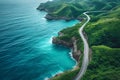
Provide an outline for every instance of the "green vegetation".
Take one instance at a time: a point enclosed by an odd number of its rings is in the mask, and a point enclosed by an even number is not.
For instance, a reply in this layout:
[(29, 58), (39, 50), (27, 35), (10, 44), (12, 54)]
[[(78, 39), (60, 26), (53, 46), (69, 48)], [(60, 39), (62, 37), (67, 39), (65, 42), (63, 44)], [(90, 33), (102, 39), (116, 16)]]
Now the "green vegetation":
[(105, 46), (101, 45), (103, 46), (93, 46), (92, 49), (93, 53), (92, 54), (92, 60), (89, 65), (86, 73), (82, 80), (89, 80), (87, 79), (92, 80), (119, 80), (120, 78), (120, 58), (119, 58), (120, 56), (119, 51), (120, 53), (120, 48), (112, 48)]
[[(88, 41), (92, 50), (92, 59), (89, 65), (86, 73), (83, 77), (82, 80), (119, 80), (120, 78), (120, 67), (119, 69), (120, 63), (120, 34), (120, 24), (119, 26), (120, 20), (120, 16), (119, 18), (120, 12), (120, 7), (117, 7), (113, 9), (113, 10), (106, 13), (96, 14), (90, 14), (90, 15), (92, 18), (90, 22), (85, 28), (85, 32), (87, 33), (88, 37)], [(60, 39), (62, 39), (66, 41), (75, 36), (76, 38), (82, 40), (79, 38), (78, 29), (83, 23), (81, 24), (77, 24), (76, 26), (62, 30), (61, 32), (65, 34), (65, 35), (63, 38), (61, 35)], [(62, 74), (60, 75), (62, 76), (57, 76), (51, 79), (52, 80), (73, 80), (75, 76), (79, 70), (81, 68), (79, 68), (76, 70), (68, 71)], [(82, 47), (84, 45), (79, 44), (80, 46), (78, 47)], [(81, 43), (83, 41), (78, 41), (78, 43)], [(79, 62), (79, 66), (81, 66), (80, 64)], [(79, 48), (80, 50), (82, 49), (80, 48)], [(70, 77), (67, 77), (68, 76)]]
[(65, 72), (59, 76), (53, 78), (50, 80), (73, 80), (75, 76), (76, 76), (79, 71), (79, 69), (71, 71), (67, 71)]
[[(91, 20), (84, 30), (88, 37), (88, 41), (91, 49), (92, 49), (92, 59), (89, 65), (86, 73), (83, 77), (82, 80), (119, 80), (120, 78), (120, 5), (120, 0), (78, 0), (54, 0), (54, 1), (41, 4), (38, 9), (44, 10), (47, 11), (52, 16), (58, 17), (77, 18), (82, 16), (81, 13), (85, 12), (83, 11), (106, 10), (106, 12), (104, 13), (89, 13), (90, 17), (91, 15)], [(84, 23), (86, 19), (82, 19), (84, 20), (79, 24), (77, 24), (74, 26), (69, 28), (63, 29), (61, 32), (64, 34), (62, 36), (58, 36), (57, 38), (71, 43), (73, 36), (77, 41), (77, 45), (78, 49), (82, 51), (83, 49), (83, 43), (78, 32), (78, 30), (83, 23)], [(73, 80), (74, 78), (77, 74), (80, 69), (82, 58), (80, 58), (79, 64), (79, 68), (75, 69), (77, 70), (67, 71), (51, 79), (52, 80)]]
[[(52, 13), (52, 15), (54, 15), (64, 17), (64, 16), (67, 17), (74, 18), (81, 14), (81, 12), (79, 8), (78, 8), (73, 4), (63, 4), (61, 8)], [(74, 14), (75, 13), (77, 14)]]
[[(82, 80), (119, 80), (120, 78), (120, 60), (119, 55), (120, 57), (119, 51), (120, 53), (120, 48), (111, 48), (106, 46), (100, 45), (102, 46), (93, 46), (92, 49), (93, 53), (92, 51), (92, 60), (89, 65), (86, 73), (83, 77)], [(50, 80), (73, 80), (79, 70), (78, 68), (77, 70), (69, 71), (64, 73), (60, 76), (57, 76)]]
[(109, 0), (52, 0), (54, 1), (49, 1), (45, 3), (41, 3), (39, 7), (36, 9), (41, 10), (47, 11), (49, 16), (52, 16), (53, 20), (54, 19), (53, 17), (60, 19), (62, 19), (60, 18), (64, 19), (62, 18), (67, 19), (65, 18), (70, 19), (79, 19), (82, 13), (86, 11), (101, 10), (111, 10), (120, 4), (120, 0), (113, 0), (115, 1)]
[(120, 19), (116, 18), (103, 18), (105, 19), (101, 19), (94, 23), (95, 22), (91, 23), (93, 22), (89, 23), (89, 24), (86, 28), (85, 30), (88, 35), (88, 39), (90, 40), (88, 40), (90, 44), (90, 46), (95, 45), (102, 45), (100, 44), (106, 45), (112, 47), (120, 48), (118, 47), (120, 47), (119, 43), (120, 45), (120, 34), (119, 36), (120, 32), (119, 28), (120, 30), (119, 22), (120, 24)]
[(78, 50), (84, 51), (83, 50), (83, 43), (81, 39), (78, 31), (80, 27), (81, 27), (84, 22), (83, 20), (83, 22), (75, 25), (75, 26), (64, 29), (61, 31), (59, 32), (61, 32), (65, 35), (61, 36), (59, 36), (56, 38), (63, 40), (67, 42), (72, 43), (72, 38), (74, 37), (77, 41)]

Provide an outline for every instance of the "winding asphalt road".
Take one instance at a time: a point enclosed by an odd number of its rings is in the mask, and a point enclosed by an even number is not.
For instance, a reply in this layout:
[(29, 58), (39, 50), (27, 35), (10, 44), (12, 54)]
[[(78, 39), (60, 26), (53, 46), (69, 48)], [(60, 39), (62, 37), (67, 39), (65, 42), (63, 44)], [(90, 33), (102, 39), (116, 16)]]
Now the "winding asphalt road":
[(80, 36), (83, 41), (84, 45), (84, 55), (81, 68), (79, 72), (75, 78), (74, 80), (80, 80), (85, 73), (87, 69), (89, 62), (89, 46), (87, 40), (84, 35), (83, 32), (83, 30), (86, 25), (90, 20), (91, 19), (89, 15), (86, 13), (94, 13), (103, 12), (101, 13), (106, 12), (108, 11), (90, 11), (88, 12), (84, 12), (83, 14), (87, 17), (87, 21), (79, 28), (79, 32)]
[(90, 20), (90, 19), (89, 15), (86, 14), (89, 12), (84, 12), (83, 14), (87, 17), (87, 21), (80, 27), (79, 32), (80, 35), (82, 40), (83, 40), (84, 46), (84, 53), (82, 65), (80, 70), (75, 79), (76, 80), (80, 80), (81, 78), (85, 73), (87, 69), (89, 61), (89, 46), (87, 40), (84, 35), (83, 32), (83, 30), (86, 25)]

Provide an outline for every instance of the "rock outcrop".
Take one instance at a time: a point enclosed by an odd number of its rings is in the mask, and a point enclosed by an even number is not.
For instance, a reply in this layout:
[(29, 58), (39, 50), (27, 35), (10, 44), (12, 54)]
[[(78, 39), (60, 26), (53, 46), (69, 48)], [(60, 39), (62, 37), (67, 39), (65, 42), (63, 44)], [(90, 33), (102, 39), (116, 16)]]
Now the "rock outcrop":
[(77, 43), (77, 39), (76, 41), (75, 37), (72, 38), (73, 45), (72, 50), (73, 58), (75, 58), (77, 62), (78, 60), (79, 62), (79, 59), (81, 52), (82, 51), (78, 50)]
[(60, 20), (60, 19), (68, 21), (76, 19), (72, 17), (59, 16), (55, 16), (51, 14), (48, 14), (44, 17), (48, 20)]
[(68, 21), (77, 19), (78, 20), (82, 21), (84, 19), (81, 17), (72, 17), (74, 16), (70, 17), (62, 16), (57, 16), (53, 14), (52, 13), (52, 9), (51, 11), (46, 8), (42, 2), (41, 4), (37, 9), (37, 10), (44, 11), (48, 13), (45, 17), (47, 20), (61, 20), (59, 19)]
[(59, 38), (55, 37), (53, 37), (52, 42), (54, 44), (63, 45), (67, 47), (72, 48), (73, 46), (73, 44), (68, 42), (63, 41), (65, 40), (60, 40)]
[[(79, 59), (81, 52), (82, 51), (78, 50), (77, 45), (77, 41), (75, 37), (72, 37), (71, 42), (67, 42), (58, 38), (58, 37), (53, 37), (52, 43), (54, 44), (61, 45), (68, 47), (72, 49), (73, 58), (77, 61), (79, 61)], [(59, 37), (64, 35), (63, 33), (59, 32), (58, 35)]]

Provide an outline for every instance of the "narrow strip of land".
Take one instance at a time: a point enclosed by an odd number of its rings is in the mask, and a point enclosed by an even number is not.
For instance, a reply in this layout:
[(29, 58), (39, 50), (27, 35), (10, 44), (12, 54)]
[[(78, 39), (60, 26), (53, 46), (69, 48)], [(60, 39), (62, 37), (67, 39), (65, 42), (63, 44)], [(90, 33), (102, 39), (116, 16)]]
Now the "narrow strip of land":
[(83, 32), (83, 30), (86, 25), (90, 20), (89, 14), (88, 16), (87, 13), (89, 12), (84, 12), (83, 14), (87, 17), (87, 21), (80, 27), (79, 32), (80, 35), (82, 40), (83, 40), (84, 46), (84, 54), (81, 68), (75, 79), (76, 80), (80, 80), (81, 78), (85, 73), (86, 72), (89, 61), (89, 46), (87, 40), (84, 35)]

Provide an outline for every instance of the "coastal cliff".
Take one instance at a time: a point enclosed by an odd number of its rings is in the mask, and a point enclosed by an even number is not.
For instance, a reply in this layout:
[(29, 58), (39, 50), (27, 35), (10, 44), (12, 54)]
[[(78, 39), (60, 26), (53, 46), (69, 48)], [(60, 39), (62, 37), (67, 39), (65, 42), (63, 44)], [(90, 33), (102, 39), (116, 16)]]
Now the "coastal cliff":
[(81, 53), (81, 52), (82, 51), (78, 50), (77, 45), (77, 41), (75, 37), (72, 37), (70, 41), (70, 42), (62, 40), (58, 38), (59, 37), (65, 36), (64, 35), (64, 34), (60, 32), (59, 31), (58, 36), (58, 37), (57, 37), (53, 37), (52, 42), (53, 44), (62, 45), (68, 47), (72, 49), (72, 53), (73, 57), (76, 61), (79, 61), (79, 57)]
[[(84, 30), (85, 32), (84, 34), (87, 39), (91, 49), (92, 54), (90, 54), (90, 63), (87, 70), (85, 74), (81, 80), (119, 80), (120, 78), (120, 67), (119, 69), (120, 63), (119, 65), (120, 60), (119, 56), (120, 56), (119, 52), (120, 54), (120, 35), (119, 37), (120, 31), (120, 25), (119, 27), (120, 19), (120, 0), (75, 0), (53, 0), (52, 2), (48, 1), (48, 2), (44, 4), (44, 3), (39, 6), (38, 10), (42, 10), (48, 12), (47, 16), (46, 14), (46, 19), (51, 20), (55, 19), (56, 20), (60, 19), (69, 20), (67, 21), (74, 19), (81, 19), (81, 24), (78, 24), (72, 27), (64, 29), (63, 30), (59, 32), (57, 37), (53, 37), (53, 41), (52, 41), (54, 44), (63, 45), (68, 47), (72, 49), (72, 53), (74, 58), (78, 61), (78, 65), (79, 67), (74, 69), (74, 70), (67, 71), (50, 79), (51, 80), (74, 80), (75, 77), (78, 73), (80, 69), (83, 55), (83, 54), (80, 53), (83, 51), (83, 44), (79, 34), (78, 35), (78, 30), (82, 24), (83, 24), (85, 19), (81, 17), (81, 14), (86, 11), (107, 11), (104, 13), (91, 13), (89, 14), (91, 18), (91, 19), (88, 25), (87, 24)], [(81, 58), (79, 59), (76, 57), (80, 56)], [(87, 33), (87, 37), (86, 35)]]
[[(37, 10), (44, 11), (48, 13), (45, 17), (47, 20), (60, 20), (60, 19), (68, 21), (77, 19), (78, 20), (82, 20), (82, 17), (80, 15), (82, 14), (83, 10), (81, 12), (82, 7), (78, 6), (78, 3), (74, 3), (74, 4), (69, 3), (66, 1), (62, 1), (58, 0), (60, 1), (49, 1), (45, 3), (41, 3), (37, 9)], [(74, 14), (75, 13), (77, 14)]]
[(61, 20), (59, 19), (69, 21), (71, 20), (74, 20), (76, 18), (72, 17), (61, 16), (57, 16), (50, 14), (48, 14), (44, 17), (48, 20)]

